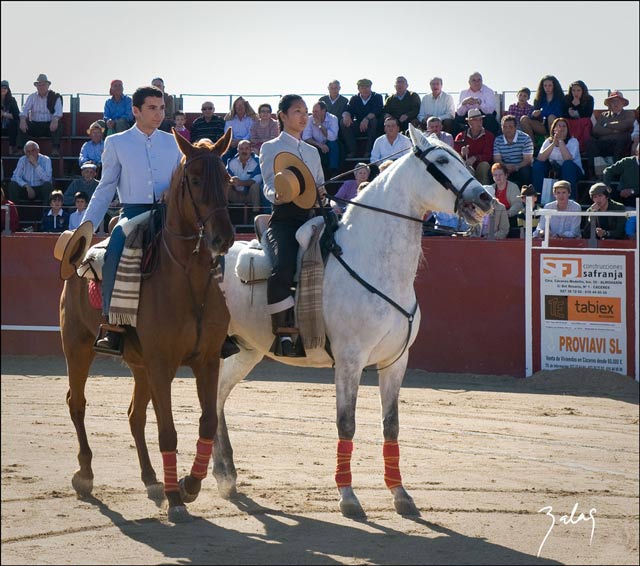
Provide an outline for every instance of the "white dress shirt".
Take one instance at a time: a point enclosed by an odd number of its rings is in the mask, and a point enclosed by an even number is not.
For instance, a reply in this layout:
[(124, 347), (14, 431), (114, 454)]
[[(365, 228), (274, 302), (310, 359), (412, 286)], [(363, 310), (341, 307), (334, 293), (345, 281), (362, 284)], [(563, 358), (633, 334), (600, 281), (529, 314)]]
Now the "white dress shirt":
[(124, 132), (110, 135), (105, 141), (102, 177), (90, 201), (85, 214), (85, 221), (91, 221), (97, 229), (115, 195), (116, 191), (121, 205), (134, 204), (152, 204), (165, 190), (169, 188), (173, 171), (179, 165), (182, 155), (173, 135), (156, 129), (149, 137), (135, 126)]
[(372, 148), (371, 155), (371, 162), (373, 162), (388, 158), (393, 160), (397, 159), (412, 149), (413, 145), (410, 139), (406, 136), (399, 133), (393, 143), (390, 143), (386, 134), (384, 134), (376, 139)]

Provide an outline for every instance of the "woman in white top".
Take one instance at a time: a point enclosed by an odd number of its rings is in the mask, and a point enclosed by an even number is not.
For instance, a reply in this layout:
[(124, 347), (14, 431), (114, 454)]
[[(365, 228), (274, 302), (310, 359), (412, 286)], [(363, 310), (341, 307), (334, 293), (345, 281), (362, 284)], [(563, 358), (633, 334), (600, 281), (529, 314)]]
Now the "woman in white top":
[(549, 176), (549, 172), (553, 168), (556, 172), (556, 179), (568, 181), (571, 186), (571, 199), (577, 200), (577, 182), (584, 173), (582, 166), (578, 139), (571, 137), (567, 120), (563, 118), (556, 118), (552, 124), (550, 131), (550, 137), (545, 140), (536, 159), (533, 164), (532, 179), (535, 190), (541, 193), (544, 178)]

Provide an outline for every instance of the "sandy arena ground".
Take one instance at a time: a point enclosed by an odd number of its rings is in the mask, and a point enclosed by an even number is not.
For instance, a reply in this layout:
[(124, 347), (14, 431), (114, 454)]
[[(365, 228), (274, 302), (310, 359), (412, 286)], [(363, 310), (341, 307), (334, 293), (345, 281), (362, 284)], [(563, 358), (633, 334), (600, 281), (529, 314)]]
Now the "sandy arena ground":
[[(235, 501), (221, 500), (210, 472), (198, 500), (188, 506), (197, 519), (190, 524), (168, 524), (165, 511), (146, 498), (126, 415), (133, 383), (126, 368), (106, 358), (95, 361), (87, 388), (87, 426), (94, 455), (94, 498), (78, 500), (70, 484), (76, 465), (77, 439), (64, 402), (67, 386), (64, 359), (2, 357), (2, 564), (637, 564), (639, 560), (639, 455), (638, 384), (632, 379), (605, 372), (566, 370), (540, 373), (526, 381), (509, 377), (408, 372), (401, 395), (400, 414), (401, 471), (405, 485), (423, 514), (417, 520), (398, 516), (383, 481), (382, 445), (377, 375), (364, 374), (358, 402), (357, 427), (352, 464), (354, 487), (367, 514), (366, 521), (344, 519), (338, 509), (334, 480), (336, 439), (334, 392), (330, 370), (300, 370), (264, 361), (234, 391), (227, 404), (227, 420), (235, 452), (240, 497)], [(174, 381), (174, 413), (179, 440), (178, 468), (180, 477), (190, 469), (195, 449), (199, 412), (195, 383), (186, 369)], [(147, 434), (154, 467), (162, 478), (155, 417), (150, 407)], [(560, 521), (575, 508), (572, 520)]]

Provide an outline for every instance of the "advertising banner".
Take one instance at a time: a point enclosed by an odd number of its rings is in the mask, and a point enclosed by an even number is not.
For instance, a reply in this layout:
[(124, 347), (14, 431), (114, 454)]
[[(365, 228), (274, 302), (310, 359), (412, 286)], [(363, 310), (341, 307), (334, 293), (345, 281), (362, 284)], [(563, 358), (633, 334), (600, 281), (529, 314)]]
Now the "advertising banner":
[(541, 369), (554, 369), (566, 367), (581, 367), (604, 370), (627, 374), (626, 287), (625, 258), (620, 255), (605, 255), (542, 253), (540, 257), (541, 356)]

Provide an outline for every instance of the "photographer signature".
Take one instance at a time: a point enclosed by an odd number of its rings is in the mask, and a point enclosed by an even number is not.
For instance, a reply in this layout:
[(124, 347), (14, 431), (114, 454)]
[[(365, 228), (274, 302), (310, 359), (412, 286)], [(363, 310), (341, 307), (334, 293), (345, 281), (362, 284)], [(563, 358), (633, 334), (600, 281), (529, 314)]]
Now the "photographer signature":
[[(595, 519), (594, 515), (596, 511), (595, 507), (590, 509), (587, 517), (581, 512), (576, 518), (576, 512), (579, 504), (576, 502), (572, 510), (570, 515), (562, 515), (558, 520), (558, 522), (569, 525), (569, 524), (574, 525), (582, 521), (586, 522), (591, 521), (591, 535), (589, 545), (591, 545), (595, 529)], [(552, 506), (545, 506), (538, 511), (538, 513), (545, 512), (546, 515), (551, 518), (551, 523), (547, 532), (538, 550), (537, 557), (540, 556), (543, 546), (551, 532), (556, 524), (556, 518), (554, 515)]]

